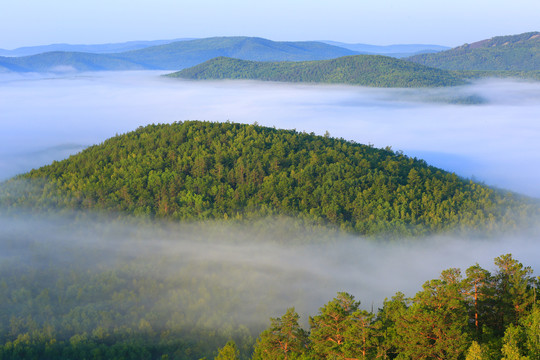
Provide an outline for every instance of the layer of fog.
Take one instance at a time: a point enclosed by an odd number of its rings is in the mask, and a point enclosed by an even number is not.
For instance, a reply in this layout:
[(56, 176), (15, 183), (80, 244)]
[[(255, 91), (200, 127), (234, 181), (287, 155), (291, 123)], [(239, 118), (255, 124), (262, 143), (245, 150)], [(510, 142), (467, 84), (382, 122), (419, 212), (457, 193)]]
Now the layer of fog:
[[(348, 86), (328, 86), (232, 81), (210, 82), (195, 82), (162, 78), (158, 72), (127, 72), (56, 75), (46, 78), (42, 76), (5, 74), (0, 75), (0, 180), (63, 157), (85, 146), (98, 143), (118, 133), (123, 133), (150, 123), (165, 123), (184, 120), (203, 120), (251, 123), (323, 134), (328, 130), (331, 135), (378, 147), (390, 146), (409, 155), (423, 158), (433, 165), (497, 186), (534, 196), (540, 197), (540, 141), (540, 83), (500, 80), (481, 81), (469, 86), (449, 89), (377, 89)], [(478, 105), (453, 105), (446, 102), (471, 97), (486, 99), (486, 103)], [(66, 152), (50, 151), (67, 145), (73, 146)]]
[[(271, 316), (280, 316), (288, 307), (295, 306), (300, 313), (313, 315), (339, 291), (349, 292), (362, 302), (364, 308), (377, 310), (385, 299), (400, 291), (411, 297), (419, 290), (424, 282), (438, 277), (442, 270), (452, 267), (461, 267), (463, 274), (466, 268), (477, 263), (490, 271), (494, 271), (493, 259), (501, 254), (512, 253), (516, 259), (537, 271), (540, 269), (539, 244), (533, 240), (538, 236), (538, 232), (486, 240), (472, 237), (440, 237), (396, 243), (378, 242), (325, 229), (305, 228), (288, 219), (266, 219), (250, 225), (235, 225), (212, 222), (185, 224), (158, 223), (146, 224), (130, 219), (112, 221), (78, 216), (48, 215), (44, 217), (20, 214), (0, 217), (0, 264), (12, 274), (19, 269), (50, 269), (53, 265), (68, 272), (79, 271), (88, 272), (112, 269), (128, 264), (140, 264), (142, 277), (159, 277), (162, 281), (177, 273), (195, 281), (181, 291), (219, 284), (233, 294), (239, 303), (235, 317), (247, 322), (264, 323)], [(163, 301), (167, 294), (156, 292), (153, 301)], [(48, 279), (49, 283), (55, 284), (57, 279)]]

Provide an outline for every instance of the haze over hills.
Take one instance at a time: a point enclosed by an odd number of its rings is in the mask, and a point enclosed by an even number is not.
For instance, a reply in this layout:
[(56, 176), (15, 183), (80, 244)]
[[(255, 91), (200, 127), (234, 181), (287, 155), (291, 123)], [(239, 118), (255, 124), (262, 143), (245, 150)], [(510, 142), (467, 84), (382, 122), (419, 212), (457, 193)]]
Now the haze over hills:
[[(488, 81), (451, 89), (374, 89), (345, 86), (293, 86), (287, 84), (173, 81), (156, 76), (155, 72), (130, 72), (73, 76), (19, 76), (33, 80), (1, 82), (0, 113), (4, 125), (2, 147), (9, 150), (49, 138), (56, 143), (63, 137), (74, 141), (83, 132), (94, 145), (75, 155), (0, 183), (0, 359), (223, 359), (228, 348), (230, 357), (243, 360), (312, 359), (540, 359), (540, 281), (530, 268), (505, 255), (495, 259), (496, 269), (480, 267), (490, 251), (525, 252), (537, 263), (540, 201), (492, 187), (437, 168), (389, 147), (381, 149), (324, 134), (324, 128), (363, 143), (383, 141), (400, 149), (402, 138), (421, 149), (424, 138), (437, 145), (432, 149), (476, 166), (487, 159), (514, 177), (535, 173), (537, 143), (540, 85), (520, 81), (514, 91), (511, 81)], [(420, 79), (440, 80), (453, 73), (386, 57), (354, 55), (328, 60), (265, 63), (219, 57), (185, 71), (214, 64), (238, 76), (288, 76), (284, 80), (333, 82), (359, 79), (360, 71), (372, 85), (382, 80), (411, 85)], [(55, 70), (143, 68), (169, 46), (133, 51), (130, 59), (107, 54), (47, 52), (40, 69)], [(424, 104), (406, 100), (479, 90), (479, 84), (490, 90), (502, 86), (509, 91), (490, 94), (495, 104), (471, 107)], [(245, 42), (240, 49), (223, 47), (239, 54), (272, 52), (268, 44)], [(191, 121), (149, 125), (103, 141), (106, 137), (155, 121), (167, 122), (193, 115), (219, 122)], [(345, 292), (321, 307), (336, 290), (360, 294), (363, 304)], [(35, 57), (8, 66), (25, 71)], [(292, 332), (298, 346), (279, 347)], [(375, 241), (362, 235), (385, 236), (395, 241)], [(439, 278), (423, 282), (448, 265)], [(239, 124), (258, 120), (267, 126)], [(277, 53), (292, 54), (276, 44)], [(475, 264), (462, 273), (457, 267)], [(75, 145), (49, 149), (60, 152)], [(516, 167), (505, 167), (504, 162), (519, 163)], [(13, 161), (11, 152), (0, 153)], [(308, 129), (303, 132), (278, 127)], [(236, 122), (222, 122), (227, 115)]]
[(328, 44), (352, 50), (362, 54), (379, 55), (383, 55), (400, 58), (414, 55), (422, 53), (429, 53), (438, 52), (451, 49), (450, 47), (438, 45), (426, 44), (400, 44), (383, 46), (364, 44), (359, 43), (355, 44), (344, 43), (335, 41), (320, 41)]
[(82, 71), (104, 71), (143, 70), (147, 68), (143, 65), (123, 59), (111, 55), (73, 52), (49, 52), (41, 54), (21, 57), (0, 57), (0, 66), (16, 72), (59, 72)]
[[(339, 57), (369, 53), (386, 54), (398, 58), (406, 52), (425, 51), (438, 51), (446, 48), (438, 45), (404, 45), (378, 46), (359, 44), (347, 44), (329, 41), (321, 42), (310, 41), (300, 42), (278, 42), (256, 37), (214, 37), (202, 39), (176, 41), (172, 40), (163, 40), (143, 42), (139, 41), (115, 44), (91, 45), (53, 45), (41, 47), (32, 47), (13, 50), (17, 53), (31, 53), (43, 50), (57, 49), (78, 51), (55, 51), (20, 57), (0, 57), (0, 71), (29, 72), (128, 70), (180, 70), (197, 65), (216, 57), (226, 57), (254, 61), (309, 61), (334, 59)], [(436, 53), (411, 56), (403, 59), (416, 63), (445, 70), (475, 71), (472, 73), (455, 74), (464, 78), (474, 78), (491, 76), (506, 77), (522, 77), (534, 79), (540, 79), (540, 33), (532, 32), (519, 35), (501, 36)]]
[(167, 76), (191, 79), (252, 79), (268, 81), (301, 82), (344, 84), (379, 87), (425, 87), (462, 85), (466, 83), (463, 79), (447, 71), (428, 67), (389, 57), (377, 55), (355, 55), (328, 60), (297, 62), (258, 62), (241, 60), (223, 57), (216, 58), (190, 68), (169, 75)]
[(460, 46), (443, 52), (431, 54), (422, 54), (406, 58), (406, 60), (429, 66), (450, 70), (517, 71), (536, 71), (540, 70), (540, 32), (530, 32), (517, 35), (504, 36), (500, 36)]
[(312, 41), (300, 42), (277, 42), (261, 38), (247, 37), (215, 37), (175, 43), (133, 51), (121, 54), (122, 58), (143, 63), (150, 67), (162, 69), (181, 69), (192, 66), (219, 56), (231, 57), (244, 60), (265, 61), (298, 61), (327, 59), (356, 54), (353, 51), (330, 45)]
[(143, 49), (111, 54), (96, 54), (65, 52), (57, 52), (41, 54), (28, 57), (0, 57), (0, 65), (15, 71), (36, 71), (41, 72), (61, 67), (68, 67), (78, 71), (151, 69), (156, 70), (177, 70), (192, 66), (219, 56), (225, 56), (248, 60), (267, 61), (295, 61), (329, 59), (343, 56), (357, 54), (353, 51), (317, 42), (276, 42), (260, 38), (238, 37), (217, 37), (212, 38), (175, 42), (163, 45), (147, 47)]
[(179, 41), (194, 40), (191, 38), (182, 38), (178, 39), (145, 41), (131, 41), (119, 43), (95, 44), (55, 44), (36, 46), (30, 46), (17, 48), (12, 50), (0, 49), (0, 56), (14, 57), (35, 55), (47, 52), (54, 52), (58, 51), (67, 52), (82, 52), (98, 54), (103, 53), (116, 53), (140, 49), (152, 46), (156, 46)]
[(93, 146), (66, 160), (43, 167), (4, 184), (1, 205), (17, 208), (45, 209), (49, 207), (64, 209), (94, 209), (178, 220), (213, 219), (251, 219), (263, 216), (285, 215), (312, 222), (329, 224), (360, 234), (421, 235), (466, 229), (493, 231), (497, 229), (510, 228), (527, 221), (522, 215), (538, 214), (538, 205), (502, 191), (497, 191), (428, 165), (423, 161), (392, 152), (333, 138), (251, 125), (190, 121), (168, 125), (151, 125), (110, 139), (100, 145)]

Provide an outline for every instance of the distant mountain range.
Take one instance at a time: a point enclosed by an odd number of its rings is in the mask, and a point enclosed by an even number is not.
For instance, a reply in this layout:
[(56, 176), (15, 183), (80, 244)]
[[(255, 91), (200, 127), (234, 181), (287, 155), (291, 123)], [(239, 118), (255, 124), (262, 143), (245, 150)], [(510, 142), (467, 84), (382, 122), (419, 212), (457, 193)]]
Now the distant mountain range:
[(415, 53), (419, 51), (434, 51), (448, 49), (437, 45), (404, 45), (382, 46), (359, 44), (347, 44), (329, 41), (325, 42), (310, 41), (300, 42), (278, 42), (256, 37), (212, 37), (214, 38), (146, 41), (136, 41), (113, 44), (85, 45), (56, 44), (43, 46), (25, 47), (12, 50), (0, 50), (0, 71), (34, 72), (124, 70), (152, 69), (157, 70), (179, 70), (196, 65), (216, 57), (225, 56), (244, 60), (263, 61), (299, 61), (322, 60), (363, 53), (376, 54), (383, 54), (391, 56)]
[(97, 44), (54, 44), (39, 46), (22, 47), (11, 50), (0, 49), (0, 56), (14, 57), (35, 55), (47, 52), (54, 52), (58, 51), (67, 52), (84, 52), (98, 54), (116, 53), (141, 49), (148, 47), (162, 45), (174, 42), (181, 41), (193, 40), (193, 38), (178, 38), (180, 39), (166, 40), (142, 41), (132, 41), (119, 43)]
[(465, 84), (464, 80), (458, 76), (448, 71), (433, 68), (390, 57), (378, 55), (356, 55), (327, 60), (292, 62), (256, 62), (223, 57), (215, 58), (190, 68), (168, 75), (172, 77), (177, 77), (189, 79), (250, 79), (270, 81), (327, 83), (357, 85), (379, 87), (419, 87), (452, 86)]
[(321, 41), (323, 42), (332, 45), (348, 49), (363, 54), (380, 55), (384, 55), (399, 58), (401, 58), (423, 53), (432, 53), (451, 49), (449, 47), (438, 45), (416, 44), (406, 44), (382, 46), (363, 44), (360, 43), (356, 44), (352, 44), (333, 41)]
[[(517, 77), (533, 79), (540, 79), (540, 32), (531, 32), (518, 35), (503, 36), (464, 45), (451, 49), (437, 45), (400, 45), (380, 46), (361, 44), (348, 44), (330, 41), (278, 42), (256, 37), (217, 37), (201, 39), (186, 39), (126, 42), (127, 43), (92, 45), (76, 45), (60, 44), (37, 47), (21, 48), (9, 51), (0, 49), (0, 54), (6, 54), (10, 56), (0, 56), (0, 72), (51, 72), (123, 70), (180, 70), (196, 66), (214, 58), (225, 57), (251, 61), (268, 62), (329, 60), (348, 56), (364, 54), (379, 54), (400, 57), (406, 54), (421, 52), (432, 52), (403, 58), (406, 61), (444, 70), (461, 71), (453, 75), (466, 79), (484, 77)], [(29, 54), (25, 56), (13, 56), (17, 54)]]
[(522, 34), (509, 36), (500, 36), (470, 44), (466, 44), (449, 50), (433, 54), (422, 54), (406, 58), (406, 60), (429, 66), (450, 70), (512, 71), (540, 71), (540, 32), (530, 32)]
[(299, 61), (328, 59), (357, 54), (354, 51), (318, 42), (275, 42), (267, 39), (248, 37), (216, 37), (185, 41), (179, 41), (161, 45), (145, 47), (141, 49), (109, 54), (100, 54), (77, 52), (50, 52), (36, 55), (21, 57), (0, 57), (0, 66), (14, 71), (25, 72), (36, 72), (66, 70), (83, 71), (152, 69), (157, 70), (177, 70), (193, 66), (216, 57), (223, 56), (232, 57), (246, 60), (267, 61)]

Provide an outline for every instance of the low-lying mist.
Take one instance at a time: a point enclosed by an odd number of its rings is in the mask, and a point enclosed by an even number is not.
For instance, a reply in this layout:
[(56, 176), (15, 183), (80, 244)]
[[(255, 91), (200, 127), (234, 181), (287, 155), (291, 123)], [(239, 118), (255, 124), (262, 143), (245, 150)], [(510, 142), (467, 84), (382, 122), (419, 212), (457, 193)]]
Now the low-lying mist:
[[(538, 231), (487, 239), (474, 236), (457, 238), (445, 236), (395, 242), (371, 240), (325, 228), (302, 225), (292, 219), (282, 218), (261, 219), (249, 224), (227, 224), (217, 221), (187, 223), (151, 222), (133, 218), (110, 220), (82, 213), (66, 215), (50, 214), (40, 216), (20, 213), (0, 216), (0, 282), (11, 278), (22, 289), (36, 297), (46, 291), (50, 298), (69, 297), (69, 287), (76, 288), (87, 276), (91, 295), (82, 296), (72, 289), (73, 298), (65, 300), (66, 313), (73, 309), (99, 305), (102, 309), (118, 305), (121, 294), (135, 292), (143, 307), (141, 312), (171, 314), (190, 310), (190, 316), (199, 321), (233, 321), (258, 327), (267, 326), (269, 316), (280, 316), (288, 307), (295, 306), (299, 313), (312, 315), (340, 291), (349, 292), (362, 302), (362, 308), (377, 310), (385, 298), (393, 296), (398, 290), (412, 297), (425, 281), (438, 277), (442, 270), (452, 267), (466, 268), (477, 263), (489, 270), (493, 270), (493, 259), (501, 254), (512, 253), (516, 259), (538, 271), (540, 265)], [(43, 277), (37, 289), (29, 287), (25, 280), (37, 274)], [(133, 289), (137, 283), (155, 287), (148, 293)], [(99, 292), (91, 290), (92, 286), (108, 286), (109, 282), (114, 289)], [(92, 285), (97, 277), (99, 283)]]
[[(157, 72), (139, 72), (56, 75), (47, 79), (42, 76), (0, 74), (0, 115), (3, 127), (0, 136), (0, 180), (64, 157), (86, 146), (101, 142), (110, 137), (152, 123), (165, 123), (184, 120), (226, 121), (251, 123), (323, 134), (328, 130), (331, 135), (378, 147), (390, 146), (395, 150), (402, 150), (408, 155), (425, 159), (428, 163), (486, 183), (540, 198), (540, 142), (540, 121), (540, 83), (504, 80), (483, 80), (464, 87), (433, 89), (378, 89), (361, 87), (272, 83), (244, 81), (196, 82), (164, 78)], [(69, 148), (65, 153), (51, 150)]]

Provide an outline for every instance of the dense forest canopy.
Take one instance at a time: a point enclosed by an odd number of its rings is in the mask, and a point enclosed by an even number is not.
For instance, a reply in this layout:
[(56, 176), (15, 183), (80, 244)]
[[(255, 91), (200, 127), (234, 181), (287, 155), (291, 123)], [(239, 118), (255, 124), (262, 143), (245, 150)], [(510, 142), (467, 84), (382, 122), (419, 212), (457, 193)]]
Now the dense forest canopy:
[(394, 297), (385, 300), (383, 307), (376, 313), (360, 309), (360, 303), (351, 294), (341, 292), (319, 310), (317, 315), (309, 317), (310, 331), (305, 331), (299, 324), (297, 314), (292, 307), (280, 318), (272, 318), (270, 327), (261, 334), (255, 346), (253, 359), (412, 359), (443, 359), (447, 360), (470, 359), (506, 359), (527, 360), (540, 359), (540, 305), (536, 293), (540, 282), (532, 276), (532, 269), (523, 265), (509, 254), (495, 258), (496, 270), (493, 274), (476, 264), (468, 268), (464, 275), (459, 268), (451, 268), (442, 272), (440, 278), (425, 282), (422, 290), (410, 299), (398, 292)]
[[(188, 227), (164, 229), (164, 223), (145, 229), (131, 223), (74, 221), (54, 223), (45, 217), (46, 225), (7, 218), (4, 227), (18, 229), (16, 233), (2, 229), (0, 239), (0, 359), (251, 359), (473, 359), (540, 359), (540, 310), (537, 295), (539, 284), (531, 269), (507, 254), (496, 258), (493, 271), (475, 264), (462, 272), (454, 267), (443, 271), (440, 277), (426, 282), (417, 293), (407, 296), (400, 292), (383, 302), (378, 310), (368, 303), (361, 303), (351, 294), (342, 292), (305, 318), (291, 308), (277, 312), (283, 316), (267, 318), (276, 313), (275, 302), (299, 305), (312, 300), (318, 286), (328, 286), (319, 277), (314, 283), (300, 269), (279, 269), (277, 258), (273, 267), (248, 261), (231, 261), (231, 252), (218, 248), (218, 242), (209, 241), (204, 237), (236, 242), (223, 226), (219, 236), (202, 224), (197, 225), (198, 240)], [(282, 248), (287, 252), (304, 252), (307, 248), (288, 245)], [(251, 256), (265, 251), (265, 242), (258, 242)], [(243, 242), (232, 249), (237, 251), (249, 244)], [(284, 281), (288, 283), (285, 292), (279, 290)], [(261, 231), (253, 227), (253, 234)]]
[(531, 32), (522, 34), (509, 36), (500, 36), (470, 44), (466, 44), (446, 51), (430, 54), (422, 54), (408, 57), (407, 60), (420, 64), (448, 70), (507, 71), (513, 71), (517, 74), (529, 71), (538, 72), (540, 69), (540, 32)]
[(169, 75), (167, 76), (191, 79), (252, 79), (270, 81), (297, 82), (308, 82), (357, 85), (379, 87), (429, 87), (462, 85), (466, 83), (461, 77), (444, 70), (436, 69), (389, 57), (377, 55), (355, 55), (328, 60), (293, 62), (259, 62), (220, 57), (208, 61), (190, 68)]
[(497, 231), (503, 228), (511, 229), (524, 224), (527, 218), (538, 214), (538, 205), (534, 202), (508, 192), (493, 189), (428, 165), (424, 161), (387, 149), (379, 149), (332, 137), (252, 125), (189, 121), (163, 125), (150, 125), (110, 139), (99, 145), (93, 146), (70, 158), (30, 172), (3, 184), (0, 200), (5, 207), (41, 209), (47, 208), (104, 210), (137, 215), (180, 220), (209, 219), (250, 219), (273, 215), (287, 215), (317, 223), (333, 225), (359, 234), (416, 235), (459, 230)]

